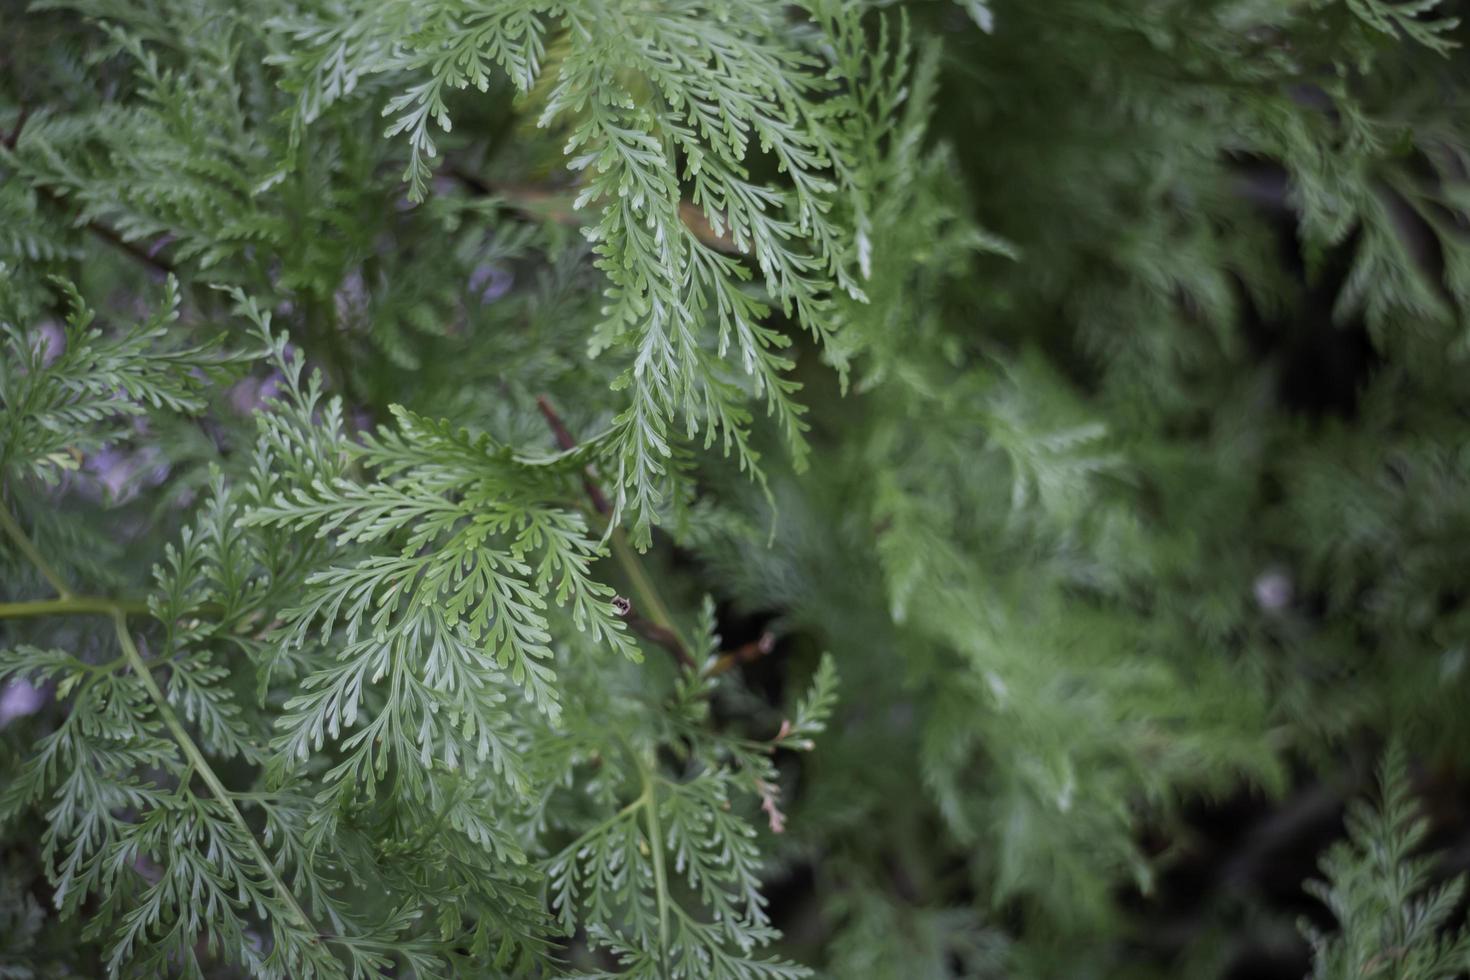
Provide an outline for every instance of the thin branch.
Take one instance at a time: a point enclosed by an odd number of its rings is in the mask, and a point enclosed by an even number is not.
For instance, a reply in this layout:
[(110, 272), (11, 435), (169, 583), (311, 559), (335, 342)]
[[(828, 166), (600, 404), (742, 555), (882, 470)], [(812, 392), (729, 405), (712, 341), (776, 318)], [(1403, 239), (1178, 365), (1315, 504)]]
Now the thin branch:
[(14, 151), (22, 131), (30, 115), (30, 106), (21, 105), (17, 120), (11, 132), (3, 138), (3, 143), (8, 150)]
[[(576, 227), (589, 223), (589, 215), (573, 208), (574, 192), (535, 185), (491, 182), (452, 163), (447, 169), (448, 174), (474, 194), (501, 199), (522, 216), (536, 220), (548, 220), (570, 227)], [(728, 230), (719, 232), (712, 226), (701, 207), (688, 200), (680, 200), (678, 209), (680, 218), (697, 239), (708, 247), (730, 254), (741, 254)]]
[[(153, 254), (151, 250), (124, 239), (116, 230), (95, 220), (86, 222), (82, 227), (103, 240), (129, 255), (139, 262), (161, 273), (175, 273), (177, 268), (171, 263)], [(6, 149), (12, 152), (16, 149), (23, 129), (30, 115), (29, 106), (21, 106), (16, 123), (11, 132), (0, 139)], [(33, 188), (39, 196), (59, 207), (70, 210), (66, 197), (43, 185), (33, 184)]]
[(776, 639), (773, 633), (765, 631), (756, 640), (748, 642), (732, 650), (722, 652), (706, 672), (705, 677), (713, 677), (724, 673), (738, 664), (752, 663), (768, 655), (774, 650)]
[(225, 810), (228, 818), (238, 829), (252, 854), (277, 895), (298, 921), (299, 926), (320, 935), (313, 924), (277, 872), (273, 861), (265, 852), (228, 791), (210, 765), (202, 751), (190, 736), (150, 672), (128, 630), (125, 612), (119, 609), (112, 614), (118, 641), (131, 669), (144, 686), (161, 718), (192, 767)]
[[(545, 395), (539, 395), (536, 400), (537, 406), (547, 421), (553, 432), (559, 447), (566, 451), (576, 449), (576, 442), (560, 417), (552, 407)], [(591, 471), (588, 467), (583, 473), (583, 488), (597, 512), (605, 517), (611, 514), (611, 508), (605, 496), (592, 477)]]
[[(134, 242), (126, 240), (115, 230), (99, 221), (89, 220), (80, 226), (86, 230), (156, 272), (166, 274), (176, 273), (176, 266), (166, 259), (154, 255), (152, 251)], [(42, 198), (63, 209), (71, 210), (66, 197), (43, 185), (33, 185), (33, 189)]]
[[(636, 553), (629, 544), (621, 527), (615, 527), (609, 536), (613, 555), (628, 577), (637, 595), (639, 603), (649, 609), (652, 619), (644, 618), (629, 602), (622, 616), (633, 630), (646, 639), (668, 649), (683, 668), (694, 669), (697, 665), (674, 625), (673, 618), (653, 584), (648, 578)], [(552, 431), (559, 447), (566, 451), (574, 450), (578, 444), (545, 395), (537, 396), (536, 404)], [(610, 515), (611, 509), (605, 496), (594, 480), (591, 467), (583, 470), (582, 485), (594, 509), (605, 517)]]
[(57, 589), (62, 598), (48, 602), (14, 603), (0, 608), (24, 609), (26, 615), (40, 615), (45, 608), (57, 612), (90, 612), (107, 614), (113, 621), (117, 640), (129, 667), (144, 687), (164, 723), (194, 772), (198, 773), (212, 794), (225, 809), (228, 819), (239, 829), (248, 848), (277, 895), (302, 927), (316, 934), (321, 935), (286, 886), (230, 794), (180, 720), (152, 675), (149, 664), (142, 657), (127, 626), (127, 616), (138, 604), (90, 597), (76, 597), (50, 567), (7, 509), (0, 505), (0, 524)]
[[(125, 239), (116, 231), (110, 227), (97, 221), (88, 221), (82, 226), (94, 235), (127, 254), (140, 263), (159, 273), (170, 274), (177, 272), (174, 264), (163, 258), (156, 256), (149, 250)], [(46, 199), (63, 208), (67, 207), (66, 198), (44, 186), (35, 186), (36, 192)]]
[(621, 527), (615, 527), (611, 535), (611, 548), (614, 556), (629, 578), (640, 603), (648, 607), (652, 620), (641, 616), (630, 603), (623, 617), (634, 630), (647, 639), (669, 650), (683, 668), (693, 670), (697, 666), (678, 633), (670, 613), (650, 579), (646, 575), (637, 554), (629, 544)]
[(0, 619), (25, 618), (53, 615), (88, 614), (111, 615), (119, 611), (126, 613), (142, 614), (148, 612), (147, 603), (140, 601), (122, 601), (94, 596), (67, 596), (58, 599), (0, 603)]
[(644, 811), (648, 835), (648, 843), (654, 868), (655, 895), (658, 918), (658, 953), (662, 976), (670, 976), (668, 956), (670, 900), (664, 854), (664, 840), (659, 817), (652, 761), (645, 761), (641, 755), (636, 756), (643, 786), (643, 795), (647, 800)]

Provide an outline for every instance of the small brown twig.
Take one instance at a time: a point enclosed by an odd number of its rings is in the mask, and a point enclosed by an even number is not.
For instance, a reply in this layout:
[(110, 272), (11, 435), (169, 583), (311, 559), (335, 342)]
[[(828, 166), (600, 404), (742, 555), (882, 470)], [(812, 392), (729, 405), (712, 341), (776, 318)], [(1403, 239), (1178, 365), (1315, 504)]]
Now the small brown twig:
[[(622, 535), (620, 529), (614, 529), (611, 540), (614, 554), (653, 613), (654, 619), (645, 618), (635, 609), (631, 600), (621, 596), (614, 600), (614, 607), (633, 630), (645, 639), (667, 649), (683, 668), (694, 670), (697, 665), (672, 624), (672, 620)], [(537, 406), (551, 429), (560, 448), (569, 451), (576, 448), (576, 441), (546, 397), (542, 395), (536, 398)], [(604, 516), (610, 515), (611, 509), (605, 496), (596, 483), (590, 467), (583, 470), (582, 485), (593, 507)]]
[(681, 666), (692, 670), (697, 666), (685, 650), (682, 643), (674, 632), (633, 611), (630, 604), (630, 610), (625, 619), (631, 628), (645, 639), (662, 647), (669, 651)]
[[(173, 264), (153, 254), (152, 251), (125, 239), (115, 229), (94, 220), (86, 222), (83, 228), (156, 271), (167, 274), (175, 273), (176, 269)], [(0, 139), (6, 149), (12, 152), (16, 149), (23, 130), (31, 114), (29, 106), (21, 106), (17, 120), (10, 133)], [(40, 197), (63, 209), (68, 209), (68, 203), (64, 196), (43, 185), (36, 184), (32, 187)]]
[(765, 631), (755, 640), (744, 644), (732, 650), (722, 652), (706, 672), (706, 677), (715, 677), (731, 669), (738, 664), (752, 663), (770, 654), (775, 648), (776, 639), (773, 633)]
[[(88, 231), (129, 255), (136, 260), (157, 272), (165, 274), (174, 274), (177, 268), (170, 262), (155, 255), (149, 250), (133, 242), (128, 241), (112, 228), (97, 221), (89, 221), (84, 226)], [(64, 206), (64, 198), (44, 187), (36, 187), (38, 193), (55, 203)]]
[[(546, 419), (553, 432), (559, 447), (566, 451), (570, 451), (576, 448), (576, 442), (562, 420), (552, 407), (545, 395), (539, 395), (536, 400), (538, 408)], [(593, 479), (590, 470), (584, 470), (582, 482), (584, 490), (597, 512), (605, 517), (611, 513), (610, 506), (605, 496)]]
[(20, 107), (16, 123), (10, 133), (3, 138), (3, 143), (8, 150), (14, 151), (22, 131), (30, 115), (30, 107), (24, 105)]
[[(527, 218), (550, 220), (566, 226), (581, 226), (589, 221), (585, 214), (572, 208), (575, 190), (562, 190), (526, 184), (491, 182), (452, 163), (446, 172), (474, 194), (497, 197), (505, 201), (511, 208)], [(689, 200), (680, 200), (678, 209), (679, 217), (695, 237), (706, 246), (726, 253), (735, 254), (740, 252), (727, 228), (717, 232), (706, 216), (702, 208)]]

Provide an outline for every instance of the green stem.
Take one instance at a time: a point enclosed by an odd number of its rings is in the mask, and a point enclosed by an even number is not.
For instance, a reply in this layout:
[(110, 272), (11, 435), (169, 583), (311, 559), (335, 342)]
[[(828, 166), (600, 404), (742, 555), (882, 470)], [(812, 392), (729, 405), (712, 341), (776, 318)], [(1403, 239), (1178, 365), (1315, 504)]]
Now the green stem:
[(91, 596), (68, 595), (57, 599), (0, 603), (0, 619), (36, 617), (52, 615), (87, 614), (112, 615), (117, 612), (139, 614), (148, 612), (147, 604), (141, 601), (123, 601)]
[(669, 911), (670, 905), (663, 847), (664, 847), (655, 788), (655, 777), (651, 765), (638, 756), (638, 764), (643, 784), (642, 796), (651, 852), (651, 857), (654, 867), (656, 902), (658, 917), (658, 951), (662, 976), (670, 976), (668, 957), (669, 935)]
[(112, 615), (118, 640), (129, 665), (144, 686), (167, 727), (192, 768), (199, 775), (215, 798), (225, 807), (228, 818), (240, 831), (248, 847), (279, 898), (284, 902), (301, 927), (315, 933), (315, 927), (277, 873), (273, 863), (261, 846), (227, 790), (181, 722), (156, 682), (135, 644), (127, 627), (126, 614), (120, 610), (113, 610)]
[(629, 543), (623, 529), (620, 525), (612, 530), (610, 542), (612, 553), (629, 580), (636, 594), (640, 608), (647, 608), (651, 621), (672, 633), (687, 650), (688, 646), (678, 628), (668, 608), (644, 570), (640, 559)]
[(20, 550), (32, 563), (62, 598), (70, 598), (72, 594), (62, 578), (45, 559), (6, 507), (0, 506), (0, 527), (15, 543)]
[(133, 640), (127, 626), (128, 612), (148, 612), (144, 603), (74, 595), (61, 578), (49, 565), (7, 509), (0, 505), (0, 525), (60, 594), (58, 599), (0, 604), (0, 618), (70, 613), (90, 613), (107, 615), (112, 618), (123, 658), (142, 684), (193, 771), (198, 773), (212, 794), (225, 808), (228, 818), (239, 829), (247, 846), (277, 895), (304, 929), (317, 933), (310, 919), (286, 886), (227, 790), (168, 702)]

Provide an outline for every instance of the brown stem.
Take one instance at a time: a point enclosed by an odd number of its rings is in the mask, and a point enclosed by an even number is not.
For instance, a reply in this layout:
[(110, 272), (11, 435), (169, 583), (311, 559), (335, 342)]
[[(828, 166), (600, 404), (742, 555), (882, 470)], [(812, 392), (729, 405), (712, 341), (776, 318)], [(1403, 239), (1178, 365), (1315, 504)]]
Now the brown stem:
[(775, 648), (775, 636), (768, 631), (762, 633), (758, 639), (744, 644), (732, 650), (723, 652), (719, 656), (706, 672), (707, 677), (717, 676), (729, 670), (738, 664), (752, 663), (770, 654)]
[[(167, 274), (177, 272), (173, 264), (155, 255), (148, 249), (125, 239), (114, 229), (97, 221), (88, 221), (82, 226), (88, 231), (156, 271)], [(16, 148), (23, 129), (30, 115), (29, 106), (22, 106), (15, 124), (10, 133), (0, 139), (6, 149), (13, 152)], [(43, 185), (33, 185), (37, 194), (58, 207), (67, 209), (68, 205), (64, 196)]]
[(6, 148), (12, 151), (16, 148), (21, 133), (30, 115), (30, 108), (24, 105), (20, 107), (16, 123), (10, 133), (2, 139)]
[[(553, 432), (559, 447), (566, 451), (576, 449), (576, 442), (560, 417), (543, 394), (536, 398), (537, 406), (547, 421)], [(592, 504), (599, 514), (606, 516), (611, 512), (610, 506), (605, 496), (593, 479), (589, 469), (584, 469), (583, 480), (583, 488)]]
[[(96, 221), (88, 221), (84, 227), (93, 234), (124, 252), (142, 264), (160, 273), (171, 274), (176, 273), (176, 267), (169, 261), (154, 255), (151, 251), (135, 243), (126, 240), (117, 232), (108, 226)], [(42, 195), (59, 204), (65, 199), (45, 188), (36, 188)]]
[[(611, 545), (614, 555), (627, 574), (639, 596), (640, 601), (648, 606), (653, 618), (649, 619), (641, 615), (628, 600), (624, 599), (620, 607), (623, 618), (634, 631), (644, 638), (668, 650), (683, 668), (694, 669), (697, 665), (673, 624), (672, 617), (644, 572), (636, 555), (628, 545), (620, 527), (614, 528), (611, 535)], [(578, 444), (545, 395), (536, 398), (537, 406), (551, 429), (560, 448), (567, 451), (575, 449)], [(604, 516), (610, 515), (611, 509), (605, 496), (594, 480), (590, 467), (583, 470), (582, 485), (594, 509)]]
[(631, 629), (645, 639), (662, 647), (669, 651), (682, 667), (692, 670), (697, 666), (685, 649), (682, 642), (672, 630), (639, 615), (630, 605), (629, 612), (623, 617)]
[[(533, 185), (491, 182), (458, 166), (449, 165), (448, 174), (476, 195), (500, 197), (513, 209), (528, 218), (546, 220), (569, 226), (586, 224), (589, 219), (572, 207), (573, 193)], [(688, 200), (680, 200), (678, 210), (680, 218), (698, 240), (708, 247), (732, 254), (740, 253), (728, 231), (718, 232), (709, 222), (702, 208)]]

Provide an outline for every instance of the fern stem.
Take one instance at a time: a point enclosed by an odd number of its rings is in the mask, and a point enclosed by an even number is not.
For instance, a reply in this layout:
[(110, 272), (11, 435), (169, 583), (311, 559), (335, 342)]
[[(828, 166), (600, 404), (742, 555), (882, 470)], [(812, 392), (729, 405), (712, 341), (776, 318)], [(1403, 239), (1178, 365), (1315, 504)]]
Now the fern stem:
[[(629, 617), (630, 625), (641, 635), (667, 648), (683, 668), (693, 669), (697, 666), (667, 607), (643, 569), (640, 559), (629, 543), (621, 526), (613, 526), (610, 531), (611, 548), (616, 560), (623, 569), (637, 594), (639, 605), (648, 607), (652, 619), (646, 620), (635, 612)], [(566, 452), (578, 446), (570, 431), (545, 395), (536, 398), (537, 407), (551, 428), (558, 446)], [(593, 507), (595, 517), (611, 519), (611, 508), (588, 466), (582, 474), (583, 487)]]
[(19, 549), (51, 585), (62, 599), (72, 599), (72, 593), (62, 578), (44, 557), (7, 508), (0, 506), (0, 526), (15, 543)]
[(305, 912), (285, 884), (241, 813), (234, 800), (182, 723), (154, 679), (131, 636), (124, 611), (113, 608), (112, 615), (118, 641), (129, 665), (148, 693), (166, 726), (193, 769), (201, 778), (215, 798), (225, 807), (228, 818), (240, 831), (249, 849), (277, 895), (298, 921), (298, 925), (315, 934), (320, 935)]
[(644, 801), (644, 813), (650, 841), (651, 859), (654, 865), (655, 893), (658, 921), (658, 948), (661, 976), (670, 976), (668, 958), (669, 936), (669, 910), (670, 904), (663, 847), (663, 841), (652, 765), (640, 756), (636, 756), (643, 785), (641, 797)]
[(225, 807), (228, 818), (240, 831), (246, 844), (279, 898), (297, 919), (299, 926), (315, 934), (320, 934), (279, 875), (228, 791), (183, 725), (157, 683), (136, 645), (127, 626), (127, 615), (131, 612), (146, 612), (144, 603), (74, 595), (60, 576), (47, 562), (6, 507), (0, 506), (0, 526), (59, 593), (58, 599), (0, 604), (0, 618), (69, 613), (92, 613), (108, 615), (112, 618), (117, 638), (125, 660), (144, 687), (193, 771), (197, 772), (215, 798)]
[[(97, 220), (89, 220), (80, 225), (100, 239), (126, 254), (141, 264), (160, 274), (174, 274), (177, 270), (172, 263), (154, 254), (154, 250), (160, 247), (166, 238), (156, 239), (153, 248), (148, 248), (127, 239), (111, 227)], [(41, 183), (36, 183), (31, 186), (35, 193), (63, 210), (76, 212), (67, 196)]]
[(0, 619), (21, 618), (73, 614), (88, 614), (111, 615), (116, 612), (131, 613), (145, 613), (149, 610), (145, 602), (137, 601), (120, 601), (101, 597), (68, 595), (63, 598), (5, 603), (0, 603)]
[(694, 669), (696, 664), (688, 652), (689, 648), (677, 627), (670, 612), (653, 583), (648, 577), (639, 558), (627, 540), (621, 526), (612, 529), (610, 540), (612, 553), (629, 580), (636, 595), (639, 607), (647, 608), (650, 622), (662, 635), (655, 634), (653, 638), (670, 649), (683, 667)]

